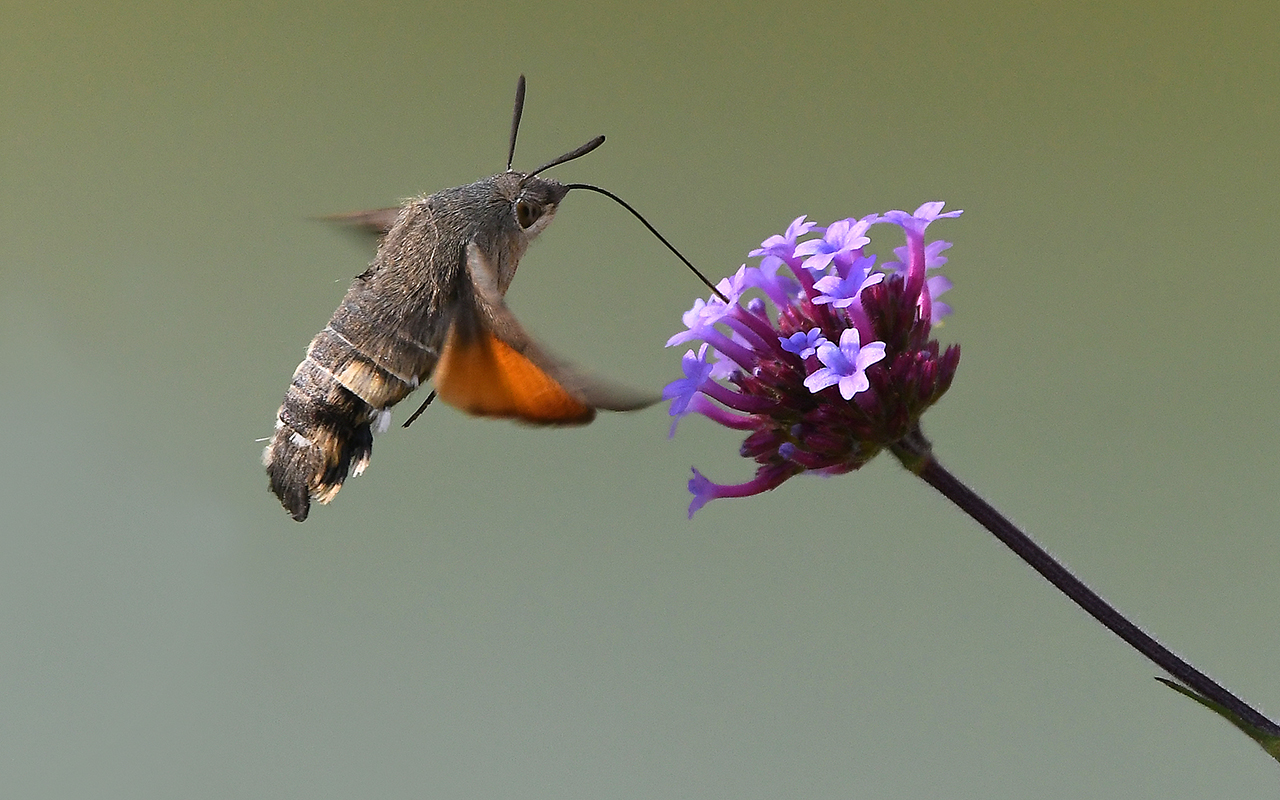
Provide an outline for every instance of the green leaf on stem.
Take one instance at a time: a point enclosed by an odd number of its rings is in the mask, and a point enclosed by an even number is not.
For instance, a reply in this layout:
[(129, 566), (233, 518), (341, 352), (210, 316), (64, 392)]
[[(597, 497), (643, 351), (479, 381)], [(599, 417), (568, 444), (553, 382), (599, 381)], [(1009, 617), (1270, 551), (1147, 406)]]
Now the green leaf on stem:
[(1273, 758), (1280, 762), (1280, 737), (1260, 730), (1241, 719), (1223, 706), (1176, 682), (1157, 676), (1156, 679), (1170, 688), (1210, 709), (1221, 716), (1242, 731), (1260, 745)]

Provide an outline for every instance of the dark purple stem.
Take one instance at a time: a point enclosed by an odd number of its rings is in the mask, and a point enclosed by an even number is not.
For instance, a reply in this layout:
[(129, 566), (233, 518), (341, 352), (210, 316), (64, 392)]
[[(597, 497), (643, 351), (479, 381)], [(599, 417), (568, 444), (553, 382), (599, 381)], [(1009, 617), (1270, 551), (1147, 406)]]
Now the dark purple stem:
[(917, 427), (913, 432), (891, 447), (902, 463), (992, 533), (1018, 556), (1093, 617), (1127, 643), (1189, 688), (1223, 707), (1247, 725), (1272, 736), (1280, 736), (1280, 726), (1166, 648), (1122, 615), (1112, 606), (1090, 589), (1019, 529), (938, 463), (932, 454), (931, 446)]

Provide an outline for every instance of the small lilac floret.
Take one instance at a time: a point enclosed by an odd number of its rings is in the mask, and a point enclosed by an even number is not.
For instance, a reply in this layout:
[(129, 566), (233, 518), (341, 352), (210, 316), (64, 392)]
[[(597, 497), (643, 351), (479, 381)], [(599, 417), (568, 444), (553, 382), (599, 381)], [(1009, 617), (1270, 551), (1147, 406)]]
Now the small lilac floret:
[(823, 336), (821, 330), (815, 327), (806, 332), (799, 331), (785, 338), (779, 337), (781, 346), (785, 351), (790, 352), (804, 359), (814, 356), (818, 347), (829, 342)]
[(703, 507), (706, 503), (715, 498), (713, 492), (716, 485), (700, 473), (697, 469), (692, 469), (693, 476), (688, 482), (688, 489), (693, 496), (688, 511), (688, 518), (692, 519), (695, 513)]
[(693, 515), (710, 500), (729, 497), (745, 497), (774, 489), (794, 473), (787, 467), (774, 466), (762, 468), (753, 479), (739, 484), (722, 485), (714, 483), (699, 472), (696, 468), (692, 469), (693, 476), (688, 483), (688, 488), (693, 496), (687, 515), (691, 520)]
[(734, 274), (718, 282), (716, 287), (727, 299), (727, 305), (731, 307), (737, 303), (742, 293), (754, 286), (753, 273), (757, 272), (756, 268), (748, 268), (744, 263)]
[(851, 218), (835, 222), (827, 228), (822, 239), (815, 239), (800, 243), (795, 248), (795, 256), (807, 256), (803, 263), (803, 267), (813, 273), (822, 273), (833, 261), (842, 260), (848, 262), (871, 240), (864, 234), (874, 221), (874, 216), (858, 219)]
[(715, 364), (707, 360), (708, 345), (704, 343), (696, 354), (691, 350), (687, 351), (682, 358), (682, 367), (685, 377), (671, 382), (663, 390), (663, 399), (673, 401), (669, 412), (670, 416), (680, 416), (686, 413), (689, 403), (705, 382), (711, 379)]
[(795, 255), (795, 244), (797, 239), (815, 229), (816, 223), (805, 221), (807, 215), (801, 215), (792, 221), (783, 235), (773, 235), (764, 240), (760, 248), (753, 250), (748, 254), (752, 257), (773, 256), (782, 259), (792, 259)]
[[(940, 213), (944, 203), (940, 201), (922, 204), (913, 214), (908, 214), (904, 211), (894, 210), (886, 212), (880, 220), (900, 226), (906, 235), (907, 242), (905, 248), (895, 248), (895, 252), (906, 269), (909, 286), (913, 279), (923, 280), (923, 274), (926, 267), (928, 253), (924, 245), (924, 234), (929, 224), (939, 219), (958, 217), (963, 211), (957, 210), (945, 213)], [(932, 254), (935, 258), (944, 247), (939, 247)]]
[(776, 306), (783, 307), (790, 304), (799, 293), (799, 285), (794, 279), (785, 274), (778, 274), (780, 269), (787, 264), (781, 257), (770, 255), (765, 255), (757, 268), (753, 271), (749, 271), (749, 278), (755, 286), (761, 289)]
[[(948, 259), (940, 254), (951, 247), (953, 243), (943, 240), (936, 240), (926, 245), (924, 251), (924, 265), (926, 270), (936, 269), (945, 265)], [(884, 263), (883, 268), (888, 272), (905, 275), (907, 270), (906, 264), (909, 260), (909, 249), (907, 245), (894, 248), (894, 254), (897, 260)]]
[(927, 279), (925, 283), (925, 289), (928, 293), (932, 301), (930, 324), (936, 324), (952, 313), (951, 307), (946, 302), (940, 302), (936, 299), (953, 286), (952, 281), (943, 275), (936, 275)]
[(885, 358), (885, 345), (881, 342), (871, 342), (863, 348), (860, 344), (860, 337), (856, 328), (849, 328), (843, 332), (838, 346), (828, 342), (816, 349), (818, 358), (826, 367), (816, 370), (805, 379), (804, 384), (814, 393), (833, 385), (838, 385), (841, 396), (846, 400), (852, 399), (854, 395), (869, 388), (869, 382), (865, 373), (866, 368)]
[(731, 307), (714, 295), (709, 301), (705, 301), (700, 298), (696, 299), (692, 308), (682, 315), (682, 320), (688, 329), (673, 336), (667, 341), (666, 346), (671, 347), (695, 339), (705, 338), (705, 334), (713, 329), (715, 324), (731, 311)]
[(943, 213), (939, 213), (945, 204), (944, 200), (922, 204), (912, 214), (899, 210), (892, 210), (885, 213), (879, 220), (899, 225), (909, 233), (923, 233), (930, 223), (942, 218), (952, 218), (960, 216), (963, 212), (959, 210)]
[[(952, 313), (949, 304), (937, 302), (937, 298), (952, 287), (952, 282), (943, 275), (934, 275), (924, 280), (924, 292), (919, 305), (930, 309), (930, 323), (935, 324)], [(947, 263), (947, 258), (940, 254), (952, 246), (952, 243), (942, 240), (937, 240), (927, 244), (924, 248), (923, 266), (925, 271), (941, 268)], [(907, 279), (910, 247), (905, 245), (894, 249), (894, 253), (898, 260), (884, 263), (884, 270)]]
[(871, 272), (875, 262), (875, 255), (856, 259), (848, 269), (847, 277), (842, 278), (838, 275), (828, 275), (817, 280), (814, 284), (814, 290), (819, 293), (812, 301), (816, 304), (831, 304), (838, 308), (846, 308), (855, 303), (862, 290), (878, 283), (886, 276), (882, 272)]
[(937, 240), (927, 244), (925, 249), (926, 259), (926, 269), (932, 269), (939, 268), (947, 263), (947, 258), (941, 255), (942, 252), (948, 249), (952, 246), (951, 242), (943, 240)]
[(673, 419), (668, 438), (674, 437), (679, 420), (691, 412), (709, 412), (718, 421), (731, 427), (736, 427), (729, 421), (735, 419), (732, 415), (721, 414), (718, 408), (704, 402), (698, 392), (706, 390), (709, 382), (727, 379), (735, 369), (730, 364), (718, 361), (710, 361), (708, 357), (708, 344), (704, 343), (696, 354), (690, 349), (682, 358), (682, 367), (685, 377), (671, 382), (664, 387), (662, 394), (663, 399), (672, 401), (668, 413)]

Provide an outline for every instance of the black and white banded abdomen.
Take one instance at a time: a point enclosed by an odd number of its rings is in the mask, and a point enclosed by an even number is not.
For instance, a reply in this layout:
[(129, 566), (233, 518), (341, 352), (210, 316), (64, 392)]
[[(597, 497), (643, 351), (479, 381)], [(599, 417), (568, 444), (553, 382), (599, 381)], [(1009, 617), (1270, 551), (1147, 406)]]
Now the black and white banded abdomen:
[[(384, 431), (390, 422), (390, 407), (406, 397), (419, 383), (419, 374), (428, 374), (435, 358), (429, 349), (412, 342), (369, 342), (372, 348), (356, 345), (361, 326), (341, 325), (354, 309), (345, 301), (330, 324), (311, 341), (305, 359), (297, 366), (277, 415), (275, 430), (263, 455), (271, 490), (296, 521), (306, 520), (312, 499), (326, 504), (333, 498), (349, 475), (359, 475), (369, 463), (375, 433)], [(386, 359), (375, 360), (366, 350), (387, 350), (390, 344), (405, 375), (382, 366)]]

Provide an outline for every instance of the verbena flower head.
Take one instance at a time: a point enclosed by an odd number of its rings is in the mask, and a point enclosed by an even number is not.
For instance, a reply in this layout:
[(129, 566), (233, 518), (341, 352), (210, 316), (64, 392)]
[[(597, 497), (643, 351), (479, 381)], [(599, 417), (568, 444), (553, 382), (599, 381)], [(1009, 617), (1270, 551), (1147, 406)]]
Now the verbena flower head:
[[(672, 436), (681, 417), (695, 412), (730, 428), (749, 432), (740, 453), (759, 464), (753, 480), (738, 484), (716, 484), (694, 469), (690, 517), (712, 498), (748, 496), (773, 489), (792, 476), (806, 471), (830, 476), (858, 469), (879, 452), (914, 430), (922, 413), (948, 390), (960, 357), (958, 344), (941, 351), (930, 330), (951, 308), (935, 298), (951, 287), (949, 279), (929, 272), (944, 265), (948, 241), (925, 242), (926, 228), (937, 219), (960, 216), (960, 210), (942, 213), (943, 202), (922, 204), (915, 212), (894, 211), (837, 221), (823, 229), (799, 216), (782, 235), (771, 236), (749, 254), (761, 264), (743, 267), (716, 286), (724, 298), (699, 299), (683, 318), (686, 329), (669, 339), (668, 347), (699, 339), (705, 344), (683, 356), (684, 377), (666, 386), (663, 397), (671, 400)], [(905, 236), (905, 244), (894, 250), (896, 260), (876, 267), (875, 257), (863, 252), (875, 227), (897, 226)], [(765, 296), (743, 297), (754, 288)]]

